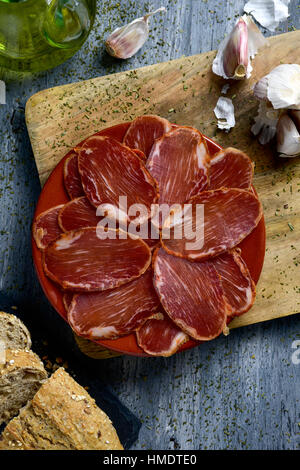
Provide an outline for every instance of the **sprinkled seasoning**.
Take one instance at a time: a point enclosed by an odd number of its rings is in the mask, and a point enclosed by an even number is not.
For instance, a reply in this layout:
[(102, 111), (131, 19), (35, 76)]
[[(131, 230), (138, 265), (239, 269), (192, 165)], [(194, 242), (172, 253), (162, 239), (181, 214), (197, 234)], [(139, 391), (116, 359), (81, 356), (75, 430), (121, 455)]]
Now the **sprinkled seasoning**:
[[(170, 359), (137, 359), (129, 356), (101, 362), (101, 373), (121, 399), (145, 424), (133, 449), (175, 449), (247, 449), (272, 447), (299, 448), (299, 426), (298, 405), (299, 375), (296, 367), (289, 363), (292, 341), (300, 338), (297, 326), (297, 316), (277, 323), (270, 322), (233, 331), (229, 338), (221, 338), (212, 344), (205, 344)], [(0, 108), (3, 118), (0, 128), (0, 156), (1, 160), (0, 195), (2, 221), (0, 250), (2, 288), (8, 293), (8, 301), (18, 304), (20, 309), (32, 294), (38, 300), (41, 295), (32, 268), (28, 269), (30, 226), (35, 205), (40, 190), (30, 146), (25, 136), (24, 115), (22, 128), (13, 134), (9, 123), (12, 109), (20, 104), (24, 106), (28, 97), (37, 91), (49, 87), (109, 74), (181, 57), (183, 52), (188, 55), (215, 48), (223, 35), (228, 21), (232, 24), (238, 16), (241, 2), (225, 2), (218, 0), (202, 0), (198, 2), (175, 0), (162, 2), (168, 9), (168, 20), (153, 17), (152, 30), (147, 47), (127, 62), (121, 63), (106, 56), (104, 50), (104, 40), (117, 26), (140, 16), (144, 11), (160, 4), (147, 2), (104, 0), (99, 3), (98, 15), (92, 35), (74, 59), (52, 71), (20, 86), (8, 85), (10, 107)], [(77, 136), (108, 126), (113, 118), (115, 123), (133, 119), (135, 107), (141, 104), (138, 113), (158, 112), (181, 124), (194, 121), (210, 137), (215, 132), (219, 144), (240, 146), (239, 136), (233, 134), (223, 141), (220, 133), (214, 130), (216, 123), (206, 112), (198, 114), (195, 109), (207, 109), (209, 97), (203, 94), (200, 84), (207, 84), (211, 57), (208, 53), (206, 61), (198, 72), (197, 61), (191, 61), (179, 70), (178, 79), (180, 94), (164, 107), (154, 101), (164, 84), (156, 85), (151, 80), (139, 81), (139, 73), (128, 73), (126, 81), (119, 79), (114, 83), (108, 78), (102, 91), (95, 80), (91, 84), (95, 100), (90, 104), (83, 84), (77, 83), (83, 97), (78, 116), (73, 117), (71, 101), (77, 94), (66, 88), (59, 101), (62, 105), (59, 109), (60, 128), (54, 140), (45, 135), (45, 150), (61, 151), (73, 144), (63, 120), (73, 119)], [(263, 201), (268, 230), (267, 255), (265, 269), (272, 272), (280, 281), (277, 291), (264, 305), (275, 305), (278, 299), (300, 298), (299, 271), (293, 260), (300, 251), (297, 228), (290, 232), (287, 223), (298, 207), (300, 173), (295, 167), (293, 175), (289, 175), (288, 165), (283, 165), (274, 172), (268, 155), (263, 156), (252, 142), (251, 158), (258, 159), (255, 184), (260, 194), (268, 187), (268, 197)], [(289, 203), (285, 218), (276, 217), (277, 225), (273, 225), (275, 209)], [(50, 102), (47, 106), (47, 121), (56, 123), (56, 109)], [(257, 293), (259, 302), (271, 295), (273, 290), (271, 284)], [(195, 31), (201, 31), (195, 43), (191, 44), (188, 26), (191, 22)], [(183, 79), (196, 90), (196, 96), (191, 100), (190, 89), (183, 91)], [(281, 327), (287, 343), (278, 344), (275, 340)], [(44, 307), (38, 305), (36, 312), (46, 315)], [(179, 118), (184, 108), (189, 118)], [(293, 182), (293, 196), (290, 192), (289, 179)], [(296, 24), (295, 18), (290, 18), (288, 25)], [(196, 70), (195, 76), (189, 77), (190, 70)], [(28, 254), (19, 258), (20, 249)], [(90, 117), (81, 120), (80, 112)], [(286, 232), (289, 243), (284, 245)], [(209, 95), (215, 100), (213, 89)], [(56, 355), (51, 360), (51, 371)], [(241, 105), (237, 94), (237, 107)], [(254, 351), (256, 359), (250, 359)], [(277, 387), (282, 391), (279, 398)], [(299, 299), (296, 308), (300, 311)]]

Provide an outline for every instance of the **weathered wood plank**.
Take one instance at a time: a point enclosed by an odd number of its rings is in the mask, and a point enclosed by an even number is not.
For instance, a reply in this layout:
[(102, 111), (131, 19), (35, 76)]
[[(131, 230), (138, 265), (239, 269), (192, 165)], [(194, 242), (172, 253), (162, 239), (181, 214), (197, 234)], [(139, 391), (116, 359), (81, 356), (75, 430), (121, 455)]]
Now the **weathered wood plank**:
[[(110, 384), (124, 403), (140, 416), (144, 424), (135, 448), (170, 449), (295, 449), (300, 448), (299, 424), (300, 420), (299, 390), (300, 386), (299, 366), (291, 362), (293, 340), (299, 339), (300, 317), (295, 316), (232, 331), (229, 336), (168, 359), (142, 359), (123, 357), (100, 362), (90, 360), (90, 372)], [(36, 92), (52, 86), (64, 84), (121, 71), (215, 49), (235, 20), (235, 15), (242, 13), (244, 1), (226, 2), (219, 0), (152, 0), (151, 7), (155, 8), (165, 4), (168, 9), (167, 16), (154, 20), (152, 34), (144, 49), (129, 61), (115, 61), (105, 55), (102, 40), (113, 28), (141, 14), (150, 7), (148, 1), (126, 1), (97, 0), (98, 14), (94, 30), (86, 44), (73, 59), (49, 72), (8, 84), (7, 106), (0, 106), (0, 242), (0, 307), (5, 308), (16, 305), (19, 313), (29, 323), (34, 334), (34, 349), (46, 355), (48, 347), (41, 345), (46, 339), (54, 355), (72, 354), (64, 340), (67, 328), (46, 302), (37, 282), (30, 260), (30, 224), (40, 187), (22, 115), (11, 126), (10, 121), (14, 110)], [(299, 1), (290, 0), (291, 19), (280, 27), (279, 32), (285, 32), (293, 26), (300, 29)], [(297, 226), (295, 232), (286, 234), (294, 236), (299, 232)], [(60, 335), (62, 348), (56, 344)]]

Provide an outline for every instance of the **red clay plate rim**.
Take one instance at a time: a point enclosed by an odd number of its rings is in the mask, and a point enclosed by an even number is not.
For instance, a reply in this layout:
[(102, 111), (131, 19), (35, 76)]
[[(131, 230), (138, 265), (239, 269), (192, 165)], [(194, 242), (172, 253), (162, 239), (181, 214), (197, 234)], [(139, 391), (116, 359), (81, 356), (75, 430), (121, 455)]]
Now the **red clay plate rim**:
[[(258, 225), (250, 235), (239, 245), (242, 251), (242, 256), (247, 264), (255, 284), (258, 282), (263, 265), (265, 253), (266, 234), (264, 218), (263, 216)], [(60, 204), (68, 202), (69, 198), (64, 188), (63, 177), (63, 165), (68, 155), (67, 153), (52, 171), (45, 184), (39, 197), (36, 207), (33, 222), (41, 212)], [(44, 273), (42, 265), (42, 252), (38, 249), (32, 236), (31, 237), (33, 260), (39, 281), (46, 296), (50, 303), (65, 321), (67, 321), (67, 314), (62, 301), (63, 293)], [(135, 334), (133, 333), (115, 340), (93, 341), (105, 348), (124, 354), (145, 357), (153, 357), (142, 350), (137, 344)], [(127, 122), (103, 130), (97, 133), (97, 135), (108, 135), (122, 141), (126, 131), (131, 123)], [(208, 145), (209, 150), (212, 155), (223, 148), (209, 138), (204, 136)], [(189, 341), (182, 345), (178, 352), (193, 348), (201, 343), (190, 339)], [(55, 184), (56, 191), (52, 191)]]

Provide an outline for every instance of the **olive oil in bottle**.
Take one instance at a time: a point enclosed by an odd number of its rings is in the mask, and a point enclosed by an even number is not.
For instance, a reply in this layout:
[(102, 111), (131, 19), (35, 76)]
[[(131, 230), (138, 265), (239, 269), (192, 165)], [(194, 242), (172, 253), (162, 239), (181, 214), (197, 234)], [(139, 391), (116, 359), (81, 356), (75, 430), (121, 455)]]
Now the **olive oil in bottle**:
[(34, 72), (49, 69), (63, 62), (73, 55), (82, 45), (88, 36), (94, 21), (96, 9), (96, 0), (0, 0), (0, 68), (22, 72)]

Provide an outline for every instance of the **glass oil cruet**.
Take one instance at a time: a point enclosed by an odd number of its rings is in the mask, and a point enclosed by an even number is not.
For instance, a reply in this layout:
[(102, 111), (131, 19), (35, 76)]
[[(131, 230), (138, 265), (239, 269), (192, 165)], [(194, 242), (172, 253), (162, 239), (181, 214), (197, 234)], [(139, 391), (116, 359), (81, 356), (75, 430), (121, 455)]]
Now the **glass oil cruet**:
[(51, 68), (63, 62), (73, 55), (82, 45), (86, 39), (93, 25), (96, 11), (96, 0), (0, 0), (0, 68), (20, 72), (36, 72)]

